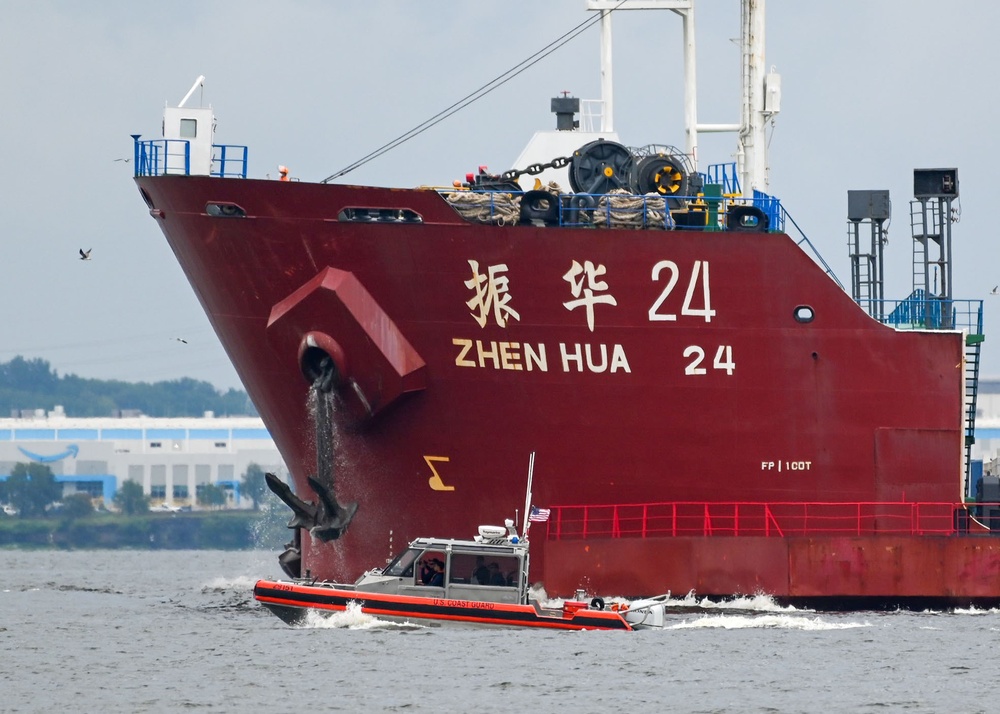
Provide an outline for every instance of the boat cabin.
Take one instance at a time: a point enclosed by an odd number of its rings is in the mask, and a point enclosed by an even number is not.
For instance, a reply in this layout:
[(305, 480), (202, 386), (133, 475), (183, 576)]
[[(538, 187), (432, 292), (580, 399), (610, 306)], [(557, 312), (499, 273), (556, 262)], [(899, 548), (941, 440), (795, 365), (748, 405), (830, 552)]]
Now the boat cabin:
[(520, 541), (513, 527), (480, 526), (480, 535), (473, 540), (422, 538), (413, 541), (382, 570), (369, 571), (354, 584), (357, 591), (388, 593), (410, 596), (513, 604), (526, 602), (528, 583), (528, 544)]

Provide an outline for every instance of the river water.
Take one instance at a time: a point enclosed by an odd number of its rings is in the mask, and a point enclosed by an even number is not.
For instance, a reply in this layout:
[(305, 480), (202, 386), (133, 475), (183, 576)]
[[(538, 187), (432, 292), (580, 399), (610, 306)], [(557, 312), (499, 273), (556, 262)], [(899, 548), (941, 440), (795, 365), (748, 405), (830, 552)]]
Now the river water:
[(251, 600), (252, 583), (259, 577), (280, 577), (275, 553), (256, 551), (7, 551), (0, 552), (0, 712), (314, 711), (375, 712), (824, 712), (992, 712), (1000, 709), (998, 671), (994, 658), (1000, 611), (819, 613), (778, 607), (762, 596), (729, 604), (728, 608), (701, 606), (691, 598), (679, 602), (668, 630), (627, 633), (597, 632), (534, 632), (413, 627), (382, 622), (350, 612), (291, 629)]

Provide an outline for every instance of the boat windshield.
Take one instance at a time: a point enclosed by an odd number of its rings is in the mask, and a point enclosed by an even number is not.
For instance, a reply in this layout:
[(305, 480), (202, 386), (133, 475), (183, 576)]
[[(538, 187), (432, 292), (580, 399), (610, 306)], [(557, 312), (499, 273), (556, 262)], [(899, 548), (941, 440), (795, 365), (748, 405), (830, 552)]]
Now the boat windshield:
[(413, 576), (413, 564), (417, 557), (422, 551), (411, 548), (405, 551), (398, 556), (383, 570), (383, 575), (398, 576)]

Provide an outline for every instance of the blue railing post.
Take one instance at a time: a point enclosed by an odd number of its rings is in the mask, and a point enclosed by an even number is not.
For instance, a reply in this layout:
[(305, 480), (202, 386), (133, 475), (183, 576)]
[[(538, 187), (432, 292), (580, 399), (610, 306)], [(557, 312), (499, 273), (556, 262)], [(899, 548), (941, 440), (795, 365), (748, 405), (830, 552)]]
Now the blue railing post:
[(134, 175), (140, 175), (139, 172), (140, 144), (139, 140), (141, 136), (140, 134), (134, 134), (130, 136), (133, 138), (133, 167)]
[[(211, 175), (224, 178), (229, 177), (247, 178), (248, 151), (246, 146), (213, 144), (212, 166)], [(232, 164), (238, 164), (237, 170), (232, 168)], [(239, 154), (238, 158), (232, 155)]]
[(927, 297), (923, 290), (917, 289), (907, 299), (872, 301), (875, 308), (879, 308), (880, 322), (898, 329), (966, 329), (973, 334), (982, 334), (982, 317), (983, 301), (963, 299), (943, 301), (939, 299)]

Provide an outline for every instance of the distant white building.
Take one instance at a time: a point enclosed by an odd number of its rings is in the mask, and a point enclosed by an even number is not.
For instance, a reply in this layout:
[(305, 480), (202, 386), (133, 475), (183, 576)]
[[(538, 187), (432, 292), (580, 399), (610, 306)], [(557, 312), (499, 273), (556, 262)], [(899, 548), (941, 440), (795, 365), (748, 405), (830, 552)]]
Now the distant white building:
[(1000, 415), (1000, 379), (981, 378), (978, 387), (976, 428), (975, 433), (976, 439), (973, 449), (973, 458), (983, 460), (986, 473), (990, 473), (996, 475), (1000, 474)]
[(229, 508), (252, 508), (252, 501), (240, 494), (240, 483), (251, 462), (287, 481), (287, 470), (270, 435), (258, 417), (216, 417), (209, 411), (201, 418), (156, 418), (139, 415), (116, 418), (69, 418), (61, 406), (51, 411), (40, 410), (15, 418), (0, 419), (0, 480), (8, 479), (16, 463), (45, 463), (63, 486), (63, 496), (84, 492), (110, 506), (115, 493), (127, 479), (141, 484), (152, 505), (187, 506), (197, 507), (199, 489), (210, 483), (226, 490)]

